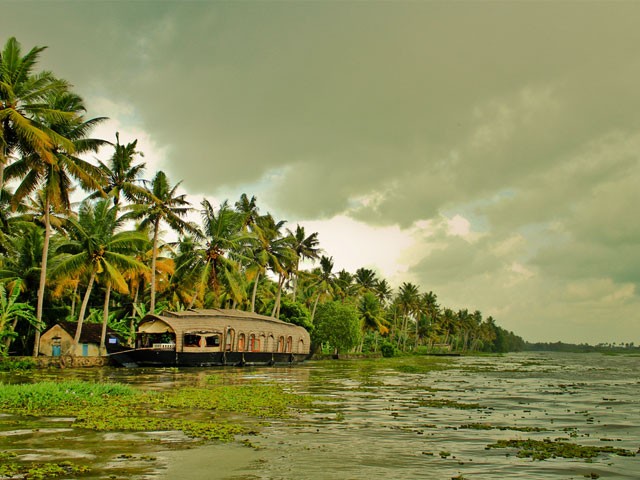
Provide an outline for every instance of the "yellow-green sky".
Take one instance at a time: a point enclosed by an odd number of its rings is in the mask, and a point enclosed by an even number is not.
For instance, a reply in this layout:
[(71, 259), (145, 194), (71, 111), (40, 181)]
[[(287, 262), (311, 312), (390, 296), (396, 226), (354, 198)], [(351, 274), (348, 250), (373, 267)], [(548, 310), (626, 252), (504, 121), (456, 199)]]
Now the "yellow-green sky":
[(437, 293), (442, 305), (479, 310), (529, 340), (581, 342), (640, 341), (640, 224), (637, 213), (640, 203), (640, 3), (634, 2), (163, 2), (0, 2), (0, 42), (15, 35), (25, 49), (46, 44), (42, 65), (72, 82), (88, 103), (92, 115), (106, 115), (113, 120), (99, 132), (112, 140), (117, 129), (125, 140), (139, 137), (150, 171), (161, 168), (182, 185), (196, 207), (204, 194), (212, 200), (235, 199), (243, 192), (256, 195), (262, 210), (319, 232), (321, 242), (340, 268), (374, 267), (394, 284), (409, 280)]

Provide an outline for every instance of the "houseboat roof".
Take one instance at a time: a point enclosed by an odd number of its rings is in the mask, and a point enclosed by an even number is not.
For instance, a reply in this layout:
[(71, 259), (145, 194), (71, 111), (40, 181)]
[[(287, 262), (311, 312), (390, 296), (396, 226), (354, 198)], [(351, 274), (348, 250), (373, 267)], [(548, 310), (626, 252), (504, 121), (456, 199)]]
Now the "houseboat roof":
[[(165, 311), (161, 315), (149, 314), (144, 317), (140, 325), (159, 320), (168, 326), (176, 333), (192, 330), (205, 330), (215, 327), (221, 327), (221, 321), (227, 320), (236, 326), (239, 323), (246, 327), (255, 323), (256, 327), (261, 324), (263, 329), (269, 325), (273, 330), (288, 329), (300, 329), (306, 332), (304, 328), (275, 318), (250, 312), (231, 309), (190, 309), (185, 311), (173, 312)], [(147, 326), (141, 329), (149, 333), (160, 333), (167, 330), (150, 328)]]

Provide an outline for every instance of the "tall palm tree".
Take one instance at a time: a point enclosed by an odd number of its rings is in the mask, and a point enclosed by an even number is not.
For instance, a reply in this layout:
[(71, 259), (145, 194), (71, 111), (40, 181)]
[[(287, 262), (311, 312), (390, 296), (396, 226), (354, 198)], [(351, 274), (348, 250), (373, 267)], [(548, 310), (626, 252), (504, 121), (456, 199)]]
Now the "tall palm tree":
[(221, 293), (220, 289), (222, 284), (226, 285), (235, 302), (240, 301), (244, 293), (241, 288), (241, 282), (238, 263), (229, 255), (238, 251), (242, 241), (247, 237), (243, 230), (243, 218), (229, 206), (227, 201), (223, 202), (216, 212), (208, 200), (204, 199), (201, 203), (202, 207), (201, 213), (203, 226), (201, 234), (205, 244), (200, 248), (196, 248), (196, 256), (195, 263), (192, 267), (199, 277), (197, 281), (197, 295), (204, 300), (205, 291), (207, 286), (214, 295), (214, 302), (216, 306), (220, 306)]
[(240, 197), (239, 201), (235, 202), (235, 209), (240, 216), (243, 229), (250, 230), (256, 223), (259, 216), (259, 209), (257, 206), (257, 198), (253, 195), (250, 199), (244, 192)]
[[(376, 334), (376, 342), (378, 334), (385, 334), (389, 332), (388, 325), (385, 318), (384, 311), (377, 297), (372, 292), (368, 291), (363, 294), (363, 295), (358, 306), (358, 310), (362, 323), (363, 332), (372, 331)], [(363, 334), (359, 349), (361, 352), (364, 340), (364, 336)]]
[(297, 256), (295, 262), (295, 272), (293, 292), (293, 301), (296, 301), (299, 267), (300, 261), (306, 259), (314, 261), (319, 258), (321, 250), (319, 247), (318, 233), (315, 232), (307, 236), (304, 227), (297, 224), (295, 232), (293, 232), (287, 229), (289, 235), (292, 239), (292, 246)]
[(258, 218), (255, 226), (254, 233), (258, 241), (259, 248), (266, 265), (273, 273), (278, 275), (277, 290), (276, 296), (271, 316), (278, 317), (279, 313), (282, 290), (285, 282), (293, 271), (297, 256), (293, 246), (293, 237), (290, 235), (283, 235), (282, 230), (286, 221), (276, 221), (269, 213)]
[(144, 156), (143, 153), (136, 150), (137, 144), (137, 139), (125, 145), (120, 144), (119, 139), (119, 133), (116, 133), (116, 143), (114, 146), (114, 152), (109, 160), (108, 165), (99, 160), (99, 167), (104, 179), (105, 184), (103, 187), (104, 192), (109, 196), (113, 198), (113, 202), (119, 211), (121, 196), (124, 196), (126, 200), (133, 201), (144, 193), (140, 177), (145, 167), (144, 163), (133, 164), (135, 155)]
[(315, 278), (313, 285), (316, 291), (316, 296), (311, 315), (311, 323), (313, 323), (318, 303), (321, 297), (333, 294), (335, 286), (335, 275), (333, 272), (334, 263), (333, 258), (322, 255), (320, 258), (320, 266), (313, 271)]
[(376, 287), (378, 283), (378, 279), (376, 278), (376, 274), (373, 270), (366, 268), (360, 268), (356, 270), (354, 277), (354, 281), (358, 288), (360, 294), (363, 294), (368, 291), (373, 291)]
[(34, 47), (27, 54), (22, 55), (20, 43), (12, 36), (7, 41), (0, 55), (0, 192), (5, 183), (4, 170), (13, 155), (34, 153), (47, 162), (54, 162), (54, 149), (62, 145), (67, 151), (74, 151), (71, 142), (58, 132), (50, 128), (50, 124), (54, 124), (75, 117), (73, 112), (59, 110), (48, 102), (48, 96), (68, 90), (68, 86), (66, 82), (56, 78), (49, 71), (34, 72), (40, 53), (47, 47)]
[(69, 218), (69, 238), (61, 243), (56, 250), (60, 255), (53, 269), (54, 276), (65, 276), (71, 274), (83, 274), (88, 277), (87, 287), (83, 298), (74, 339), (74, 346), (78, 344), (90, 295), (94, 282), (98, 278), (104, 282), (106, 288), (105, 303), (108, 304), (111, 287), (123, 293), (128, 292), (128, 285), (122, 273), (128, 270), (144, 271), (146, 267), (129, 254), (147, 242), (147, 238), (139, 232), (129, 231), (118, 232), (124, 221), (122, 217), (116, 218), (116, 207), (109, 207), (108, 200), (101, 200), (96, 203), (85, 201), (81, 206), (77, 220)]
[(377, 282), (373, 289), (376, 296), (383, 306), (386, 306), (388, 302), (392, 299), (393, 295), (393, 291), (385, 278)]
[(403, 347), (406, 347), (406, 342), (408, 335), (408, 323), (410, 318), (414, 318), (419, 306), (419, 302), (420, 296), (418, 287), (412, 283), (408, 282), (403, 282), (399, 289), (399, 293), (397, 299), (402, 315), (402, 325), (401, 334), (398, 338), (398, 347), (402, 339)]
[(171, 187), (169, 180), (163, 171), (158, 171), (152, 181), (148, 183), (148, 189), (140, 196), (145, 202), (128, 206), (130, 210), (126, 218), (141, 219), (140, 228), (151, 227), (153, 240), (151, 266), (151, 278), (150, 311), (155, 311), (156, 295), (156, 264), (158, 252), (160, 226), (163, 221), (178, 233), (189, 232), (197, 232), (197, 228), (183, 219), (191, 209), (185, 194), (176, 194), (181, 182)]
[[(49, 151), (50, 155), (45, 157), (37, 152), (30, 152), (7, 167), (5, 173), (7, 178), (18, 179), (20, 183), (16, 189), (11, 202), (15, 206), (38, 188), (42, 188), (44, 192), (44, 218), (45, 232), (42, 256), (41, 275), (36, 313), (37, 321), (41, 324), (45, 290), (49, 244), (51, 233), (51, 215), (53, 211), (69, 211), (70, 207), (69, 195), (72, 189), (72, 180), (76, 180), (83, 190), (101, 191), (99, 169), (77, 155), (97, 151), (106, 141), (87, 137), (91, 129), (106, 119), (102, 117), (85, 120), (82, 114), (85, 110), (83, 100), (77, 95), (67, 91), (49, 93), (45, 98), (48, 104), (58, 111), (72, 114), (72, 117), (55, 117), (47, 126), (48, 130), (55, 133), (56, 142)], [(34, 347), (34, 356), (38, 355), (40, 333), (37, 329)]]

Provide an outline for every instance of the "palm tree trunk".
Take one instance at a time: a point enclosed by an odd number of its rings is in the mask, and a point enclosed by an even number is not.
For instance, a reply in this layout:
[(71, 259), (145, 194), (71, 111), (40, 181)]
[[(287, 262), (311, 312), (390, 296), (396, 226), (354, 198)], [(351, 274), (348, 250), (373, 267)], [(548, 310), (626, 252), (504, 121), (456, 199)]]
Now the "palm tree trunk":
[(251, 308), (251, 312), (255, 314), (255, 303), (257, 291), (258, 282), (259, 282), (260, 273), (259, 271), (256, 275), (252, 293)]
[(92, 272), (89, 281), (83, 300), (80, 311), (76, 330), (72, 347), (74, 350), (73, 354), (75, 355), (75, 348), (78, 344), (80, 339), (84, 318), (90, 295), (93, 284), (96, 276), (95, 272)]
[(275, 317), (279, 307), (282, 286), (284, 282), (282, 274), (280, 274), (279, 277), (277, 294), (276, 297), (271, 315), (273, 317)]
[(71, 312), (71, 318), (74, 318), (75, 314), (76, 300), (79, 283), (79, 281), (75, 284), (72, 295)]
[(149, 313), (155, 313), (155, 301), (156, 279), (156, 268), (157, 248), (159, 232), (159, 219), (154, 222), (154, 232), (152, 252), (151, 275), (150, 309)]
[(33, 356), (36, 357), (39, 355), (40, 329), (43, 313), (43, 306), (45, 290), (46, 280), (48, 253), (51, 229), (49, 213), (50, 207), (50, 200), (47, 195), (44, 214), (45, 232), (43, 243), (40, 278), (38, 291), (37, 294), (37, 305), (36, 314), (37, 324), (35, 328), (35, 335), (33, 352)]
[(296, 262), (295, 273), (293, 280), (293, 299), (294, 303), (296, 301), (297, 293), (298, 282), (299, 264), (299, 258)]
[(105, 298), (103, 310), (103, 321), (101, 334), (100, 347), (102, 353), (103, 351), (106, 355), (105, 349), (106, 351), (106, 343), (105, 345), (107, 326), (108, 322), (109, 308), (109, 304), (111, 289), (111, 283), (109, 282), (106, 287)]
[(311, 323), (313, 324), (317, 306), (320, 297), (320, 293), (318, 293), (318, 294), (314, 303), (314, 304), (311, 316)]

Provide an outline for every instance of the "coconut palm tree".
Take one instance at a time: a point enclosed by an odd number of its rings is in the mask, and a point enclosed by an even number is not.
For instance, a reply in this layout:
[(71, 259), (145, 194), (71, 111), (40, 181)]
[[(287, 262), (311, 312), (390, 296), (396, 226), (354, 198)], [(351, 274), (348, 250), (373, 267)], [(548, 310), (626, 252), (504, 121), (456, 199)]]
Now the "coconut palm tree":
[(73, 151), (73, 144), (57, 131), (51, 129), (49, 125), (70, 120), (75, 116), (73, 112), (60, 110), (49, 103), (49, 96), (68, 90), (68, 85), (65, 81), (55, 78), (51, 72), (45, 71), (35, 73), (35, 68), (41, 53), (47, 47), (34, 47), (26, 54), (22, 56), (21, 45), (14, 37), (10, 37), (0, 53), (0, 192), (5, 182), (4, 170), (13, 154), (29, 154), (34, 153), (47, 162), (54, 162), (53, 150), (62, 145), (66, 151)]
[(139, 198), (145, 203), (137, 203), (129, 206), (130, 211), (125, 217), (135, 219), (141, 219), (140, 228), (151, 227), (153, 240), (151, 266), (151, 276), (150, 311), (155, 311), (156, 297), (156, 264), (159, 246), (160, 227), (163, 222), (178, 233), (189, 232), (197, 232), (197, 228), (183, 219), (191, 209), (189, 203), (184, 194), (177, 195), (177, 191), (181, 182), (171, 187), (169, 180), (163, 171), (158, 171), (153, 179), (148, 183), (148, 187)]
[(307, 237), (304, 227), (297, 224), (295, 232), (293, 232), (287, 229), (288, 234), (292, 239), (292, 247), (297, 255), (295, 263), (295, 273), (293, 291), (293, 301), (296, 301), (299, 267), (300, 261), (306, 259), (314, 261), (319, 258), (321, 250), (319, 247), (318, 233), (314, 232)]
[(265, 264), (273, 273), (278, 275), (277, 291), (271, 315), (277, 318), (279, 314), (280, 301), (284, 284), (294, 270), (294, 266), (297, 259), (297, 255), (293, 247), (293, 237), (290, 235), (283, 235), (282, 230), (286, 221), (276, 221), (270, 213), (262, 216), (258, 217), (254, 230), (260, 252), (258, 256), (262, 255)]
[(386, 306), (393, 296), (393, 291), (385, 278), (377, 282), (373, 289), (376, 296), (383, 306)]
[(415, 318), (419, 305), (420, 296), (418, 287), (412, 283), (408, 282), (403, 282), (399, 289), (399, 293), (397, 299), (402, 316), (402, 323), (401, 334), (398, 338), (398, 347), (399, 347), (402, 339), (403, 347), (406, 347), (406, 342), (408, 335), (408, 323), (410, 318)]
[[(378, 334), (385, 334), (389, 332), (387, 321), (386, 322), (384, 311), (377, 297), (372, 292), (368, 291), (363, 294), (358, 306), (358, 310), (362, 323), (363, 333), (367, 331), (373, 331), (376, 336), (376, 342)], [(364, 336), (363, 334), (359, 349), (361, 352), (364, 340)]]
[(320, 264), (319, 268), (314, 269), (312, 273), (315, 278), (312, 285), (316, 292), (316, 296), (311, 314), (311, 323), (313, 323), (318, 303), (322, 296), (328, 296), (332, 295), (335, 287), (335, 275), (333, 272), (334, 263), (333, 258), (322, 255), (320, 258)]
[(239, 250), (242, 242), (247, 236), (243, 231), (243, 218), (229, 206), (227, 201), (223, 202), (216, 212), (208, 200), (204, 199), (201, 203), (202, 207), (201, 214), (203, 227), (201, 233), (204, 245), (194, 250), (195, 256), (192, 263), (183, 264), (197, 274), (196, 287), (196, 296), (204, 300), (205, 292), (207, 288), (214, 294), (214, 305), (220, 306), (222, 284), (226, 285), (235, 302), (239, 302), (244, 294), (241, 287), (242, 281), (240, 277), (238, 263), (231, 256), (232, 252), (240, 256)]
[[(144, 156), (143, 153), (136, 150), (137, 144), (137, 139), (125, 145), (120, 144), (119, 139), (119, 133), (116, 133), (116, 143), (114, 146), (114, 152), (109, 160), (108, 164), (98, 161), (100, 170), (102, 174), (105, 183), (103, 187), (104, 192), (113, 199), (113, 203), (117, 208), (118, 213), (122, 195), (127, 201), (134, 201), (144, 194), (140, 176), (143, 172), (145, 167), (144, 163), (133, 164), (135, 155)], [(101, 192), (98, 192), (91, 197), (95, 198)]]
[[(45, 98), (48, 104), (58, 111), (72, 114), (71, 117), (55, 117), (47, 125), (48, 131), (56, 134), (54, 138), (58, 143), (53, 143), (48, 156), (44, 157), (38, 152), (27, 153), (6, 168), (5, 174), (8, 179), (16, 179), (20, 182), (11, 199), (14, 208), (21, 201), (39, 188), (43, 189), (44, 203), (43, 207), (45, 231), (42, 256), (41, 278), (39, 287), (36, 314), (39, 324), (42, 319), (42, 315), (46, 281), (48, 254), (51, 231), (51, 215), (54, 210), (68, 212), (70, 208), (69, 196), (72, 189), (72, 180), (76, 180), (83, 190), (101, 191), (99, 169), (77, 155), (97, 151), (106, 141), (86, 137), (92, 128), (107, 118), (101, 117), (85, 120), (82, 114), (85, 110), (83, 100), (77, 95), (67, 91), (49, 93)], [(38, 356), (39, 331), (35, 333), (34, 356)]]
[(108, 304), (111, 287), (122, 293), (128, 292), (128, 285), (122, 273), (128, 270), (143, 271), (146, 267), (129, 254), (147, 242), (147, 238), (139, 232), (131, 231), (118, 232), (124, 221), (122, 217), (116, 218), (116, 207), (109, 207), (108, 200), (101, 200), (96, 203), (85, 201), (81, 206), (77, 220), (69, 218), (69, 238), (63, 241), (55, 251), (59, 254), (52, 272), (55, 277), (78, 273), (88, 277), (87, 286), (80, 310), (74, 341), (74, 346), (78, 344), (93, 284), (98, 279), (102, 281), (106, 288), (105, 303)]
[(256, 223), (259, 216), (259, 209), (257, 206), (257, 198), (254, 196), (248, 198), (247, 194), (243, 193), (240, 198), (235, 204), (235, 210), (240, 215), (242, 227), (245, 231), (251, 229)]

